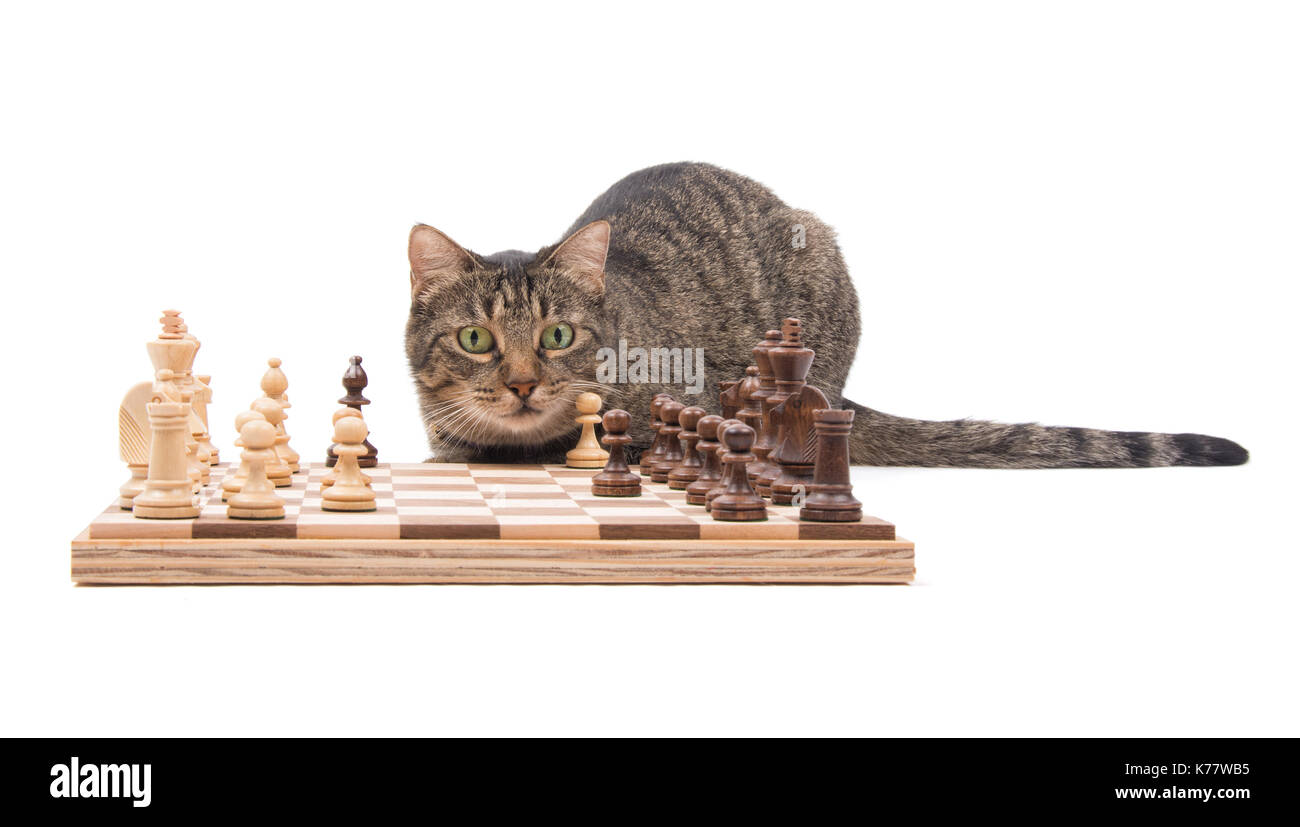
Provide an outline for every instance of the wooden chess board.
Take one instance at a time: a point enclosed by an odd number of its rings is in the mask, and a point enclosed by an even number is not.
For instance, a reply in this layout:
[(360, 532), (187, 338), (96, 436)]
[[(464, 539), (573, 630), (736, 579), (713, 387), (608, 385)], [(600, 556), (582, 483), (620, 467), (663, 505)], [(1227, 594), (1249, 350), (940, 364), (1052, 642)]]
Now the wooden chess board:
[(685, 493), (646, 480), (640, 498), (610, 498), (591, 495), (590, 478), (596, 471), (551, 466), (456, 464), (383, 464), (369, 470), (379, 507), (373, 512), (338, 513), (321, 510), (320, 481), (328, 469), (317, 463), (294, 476), (293, 486), (277, 491), (288, 503), (284, 520), (229, 520), (220, 497), (220, 480), (230, 467), (217, 465), (203, 491), (200, 517), (180, 520), (142, 520), (112, 504), (72, 542), (72, 580), (86, 584), (265, 583), (908, 583), (914, 578), (914, 544), (896, 537), (893, 524), (869, 516), (859, 523), (802, 523), (794, 507), (770, 506), (767, 521), (748, 523), (714, 521), (702, 507), (685, 504)]

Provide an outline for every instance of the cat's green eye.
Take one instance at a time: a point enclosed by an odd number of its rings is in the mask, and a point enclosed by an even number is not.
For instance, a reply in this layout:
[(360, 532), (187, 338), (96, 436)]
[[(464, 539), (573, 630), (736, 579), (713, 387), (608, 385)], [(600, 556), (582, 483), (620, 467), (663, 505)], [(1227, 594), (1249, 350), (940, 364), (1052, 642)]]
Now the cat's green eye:
[(480, 326), (468, 326), (461, 329), (458, 334), (459, 343), (464, 350), (470, 353), (477, 354), (485, 353), (491, 349), (494, 343), (493, 335), (486, 329)]
[(555, 350), (568, 348), (573, 343), (574, 335), (572, 327), (564, 322), (546, 327), (542, 334), (541, 343), (544, 349)]

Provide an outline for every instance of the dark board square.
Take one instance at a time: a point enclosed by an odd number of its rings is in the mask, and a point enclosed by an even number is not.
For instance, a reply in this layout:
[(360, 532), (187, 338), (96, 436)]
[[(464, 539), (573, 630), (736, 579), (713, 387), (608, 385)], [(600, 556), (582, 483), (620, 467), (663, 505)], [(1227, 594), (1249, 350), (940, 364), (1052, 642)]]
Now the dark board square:
[(648, 539), (689, 540), (699, 539), (700, 533), (699, 525), (693, 522), (682, 522), (667, 520), (660, 522), (639, 519), (632, 522), (609, 522), (601, 521), (599, 527), (599, 535), (601, 539), (623, 540)]
[(285, 518), (265, 520), (244, 520), (224, 518), (213, 520), (200, 519), (195, 521), (192, 531), (192, 538), (197, 539), (264, 538), (296, 538), (296, 521), (292, 515)]
[(400, 522), (400, 539), (500, 539), (500, 526), (494, 521), (435, 522), (433, 518), (404, 518)]
[(895, 528), (893, 524), (866, 518), (863, 522), (851, 523), (839, 523), (799, 521), (799, 540), (855, 540), (859, 539), (890, 540), (895, 539)]

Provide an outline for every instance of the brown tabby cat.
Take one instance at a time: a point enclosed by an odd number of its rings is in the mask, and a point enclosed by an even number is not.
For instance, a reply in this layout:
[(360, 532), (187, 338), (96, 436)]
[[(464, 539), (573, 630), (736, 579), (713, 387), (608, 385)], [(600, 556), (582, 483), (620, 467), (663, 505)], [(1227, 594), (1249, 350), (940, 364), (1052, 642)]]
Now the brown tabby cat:
[[(866, 464), (1022, 468), (1244, 464), (1249, 454), (1237, 444), (1217, 437), (1003, 424), (966, 420), (935, 422), (894, 417), (858, 405), (840, 396), (860, 334), (857, 297), (832, 230), (813, 215), (787, 206), (765, 187), (740, 175), (706, 164), (677, 162), (632, 173), (595, 200), (558, 244), (530, 253), (510, 251), (478, 256), (430, 226), (416, 225), (409, 240), (412, 299), (405, 343), (435, 461), (557, 461), (575, 440), (574, 399), (586, 389), (602, 394), (607, 408), (621, 407), (634, 413), (632, 458), (652, 440), (648, 410), (654, 394), (664, 392), (717, 413), (717, 381), (743, 376), (755, 343), (786, 316), (802, 319), (806, 342), (817, 354), (809, 379), (834, 404), (857, 411), (851, 446), (853, 462)], [(658, 376), (659, 382), (596, 383), (598, 363), (629, 348), (699, 348), (704, 376)]]

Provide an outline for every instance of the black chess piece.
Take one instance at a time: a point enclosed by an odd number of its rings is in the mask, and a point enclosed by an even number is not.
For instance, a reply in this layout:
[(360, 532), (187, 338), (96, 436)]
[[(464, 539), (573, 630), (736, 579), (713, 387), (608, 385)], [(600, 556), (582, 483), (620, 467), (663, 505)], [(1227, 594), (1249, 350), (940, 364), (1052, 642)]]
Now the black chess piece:
[(722, 434), (727, 453), (723, 460), (726, 466), (724, 473), (724, 491), (712, 501), (710, 511), (715, 520), (728, 521), (758, 521), (767, 519), (766, 503), (753, 489), (748, 479), (746, 466), (756, 458), (750, 451), (756, 439), (756, 434), (753, 428), (742, 423), (728, 427)]
[(613, 409), (606, 412), (602, 420), (604, 434), (600, 440), (609, 448), (609, 457), (602, 471), (592, 477), (592, 491), (594, 495), (614, 497), (632, 497), (641, 495), (641, 477), (630, 470), (625, 457), (625, 446), (633, 440), (626, 433), (631, 423), (631, 416), (627, 411), (620, 409)]
[[(371, 402), (361, 393), (368, 386), (368, 376), (361, 366), (362, 356), (352, 356), (348, 367), (343, 376), (342, 383), (347, 393), (338, 402), (359, 411)], [(377, 463), (377, 450), (368, 439), (363, 442), (367, 452), (357, 460), (362, 468), (376, 467)], [(327, 452), (326, 467), (333, 467), (337, 462), (337, 456), (335, 452), (335, 445), (331, 445)]]
[(805, 498), (800, 513), (800, 520), (826, 522), (856, 522), (862, 519), (861, 503), (852, 496), (848, 440), (854, 418), (854, 410), (816, 410), (813, 421), (816, 434), (816, 456), (812, 481), (808, 486), (809, 493)]
[(770, 471), (773, 464), (767, 459), (776, 446), (770, 414), (774, 405), (768, 401), (777, 391), (769, 354), (770, 349), (781, 342), (780, 330), (767, 330), (764, 339), (756, 344), (752, 351), (759, 374), (759, 388), (752, 393), (752, 405), (761, 413), (757, 425), (747, 422), (755, 427), (758, 435), (753, 450), (758, 459), (750, 465), (748, 472), (752, 484), (761, 496), (770, 496), (770, 491), (765, 495), (759, 483), (763, 475)]
[(701, 457), (700, 473), (695, 480), (686, 486), (686, 502), (691, 505), (706, 505), (706, 494), (721, 480), (721, 467), (717, 458), (717, 453), (720, 447), (717, 437), (718, 426), (723, 420), (720, 416), (711, 414), (700, 418), (696, 424), (696, 428), (699, 439), (694, 449)]
[(682, 446), (679, 438), (682, 428), (679, 422), (679, 417), (685, 406), (671, 398), (664, 401), (660, 408), (660, 418), (664, 421), (659, 431), (662, 438), (662, 452), (658, 460), (653, 465), (651, 478), (653, 482), (666, 483), (669, 473), (683, 457)]
[(718, 383), (719, 391), (719, 401), (722, 413), (721, 414), (724, 419), (730, 419), (735, 418), (740, 407), (739, 386), (741, 380), (723, 380)]
[[(754, 430), (756, 434), (755, 449), (764, 444), (763, 418), (761, 406), (761, 392), (760, 369), (755, 365), (751, 365), (746, 368), (746, 378), (738, 385), (742, 406), (735, 417)], [(747, 466), (747, 473), (752, 486), (759, 473), (768, 469), (761, 458), (767, 454), (766, 446), (762, 452), (755, 450), (756, 459)]]
[[(782, 330), (767, 331), (765, 342), (771, 341), (765, 355), (772, 374), (773, 389), (762, 404), (766, 419), (766, 434), (771, 446), (765, 459), (766, 465), (753, 484), (760, 495), (770, 499), (772, 495), (771, 486), (774, 480), (782, 474), (782, 467), (777, 455), (786, 438), (783, 403), (793, 390), (797, 390), (800, 386), (792, 381), (782, 381), (777, 377), (772, 352), (782, 345), (784, 337)], [(782, 326), (784, 330), (787, 322), (793, 322), (796, 335), (801, 332), (801, 323), (796, 319), (785, 319)]]
[(649, 448), (642, 453), (639, 465), (639, 471), (642, 477), (651, 477), (654, 466), (662, 456), (663, 448), (663, 442), (660, 432), (663, 423), (660, 417), (660, 410), (663, 403), (672, 397), (666, 393), (659, 393), (653, 398), (651, 404), (651, 420), (650, 427), (654, 433), (654, 437)]
[(668, 474), (667, 481), (669, 488), (675, 490), (684, 490), (689, 484), (697, 479), (702, 468), (702, 462), (696, 448), (700, 437), (697, 431), (698, 422), (706, 413), (705, 409), (695, 406), (685, 408), (680, 412), (678, 420), (682, 430), (679, 437), (682, 447), (682, 458)]
[(726, 486), (725, 471), (725, 458), (727, 454), (727, 447), (722, 440), (723, 435), (730, 426), (743, 424), (737, 418), (723, 419), (715, 428), (717, 445), (714, 450), (714, 454), (718, 469), (718, 476), (714, 486), (705, 493), (705, 503), (706, 511), (711, 509), (711, 502), (724, 492)]
[(768, 351), (779, 392), (785, 392), (785, 398), (773, 411), (772, 416), (780, 418), (783, 441), (769, 456), (769, 462), (775, 461), (780, 467), (780, 473), (770, 482), (772, 504), (791, 505), (798, 494), (806, 491), (813, 474), (816, 434), (813, 427), (813, 412), (831, 407), (825, 396), (820, 390), (805, 381), (815, 356), (813, 349), (803, 346), (801, 321), (788, 317), (782, 324), (782, 342)]

